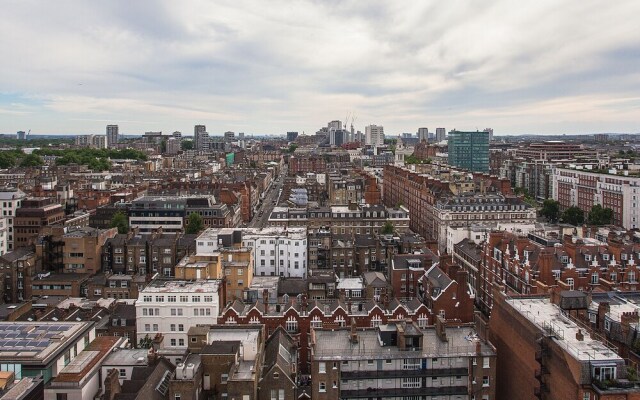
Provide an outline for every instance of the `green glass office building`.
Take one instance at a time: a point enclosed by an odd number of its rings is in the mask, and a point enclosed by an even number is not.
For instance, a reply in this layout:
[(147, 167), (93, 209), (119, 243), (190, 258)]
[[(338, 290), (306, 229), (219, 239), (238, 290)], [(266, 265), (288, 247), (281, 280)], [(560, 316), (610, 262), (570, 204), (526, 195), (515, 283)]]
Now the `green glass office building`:
[(489, 132), (484, 131), (468, 132), (454, 131), (449, 132), (448, 141), (448, 161), (449, 165), (475, 172), (489, 172)]

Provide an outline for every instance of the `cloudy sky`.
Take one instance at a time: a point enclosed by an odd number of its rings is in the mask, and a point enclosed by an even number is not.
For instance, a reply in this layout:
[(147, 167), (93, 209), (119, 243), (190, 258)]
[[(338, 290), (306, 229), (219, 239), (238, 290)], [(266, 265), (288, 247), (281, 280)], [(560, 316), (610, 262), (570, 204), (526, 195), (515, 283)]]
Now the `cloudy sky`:
[(534, 2), (495, 1), (276, 1), (40, 1), (18, 0), (2, 2), (0, 39), (0, 133), (31, 129), (33, 133), (104, 133), (106, 124), (118, 123), (124, 133), (141, 133), (148, 130), (193, 132), (193, 124), (206, 124), (210, 133), (236, 132), (281, 134), (291, 130), (312, 133), (332, 119), (355, 118), (356, 130), (370, 124), (382, 124), (387, 135), (416, 131), (418, 127), (470, 130), (493, 127), (496, 134), (543, 133), (640, 132), (640, 2), (636, 0), (614, 2), (538, 0)]

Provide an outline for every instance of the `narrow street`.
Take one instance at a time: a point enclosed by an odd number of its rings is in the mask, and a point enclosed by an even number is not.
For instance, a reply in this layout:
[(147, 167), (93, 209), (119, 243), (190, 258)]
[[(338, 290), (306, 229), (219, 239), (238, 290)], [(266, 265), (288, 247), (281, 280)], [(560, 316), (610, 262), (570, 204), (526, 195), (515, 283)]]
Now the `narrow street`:
[(269, 217), (273, 209), (278, 203), (283, 185), (284, 179), (287, 173), (287, 167), (285, 166), (277, 177), (275, 177), (274, 181), (268, 190), (262, 202), (248, 226), (252, 228), (263, 228), (267, 226)]

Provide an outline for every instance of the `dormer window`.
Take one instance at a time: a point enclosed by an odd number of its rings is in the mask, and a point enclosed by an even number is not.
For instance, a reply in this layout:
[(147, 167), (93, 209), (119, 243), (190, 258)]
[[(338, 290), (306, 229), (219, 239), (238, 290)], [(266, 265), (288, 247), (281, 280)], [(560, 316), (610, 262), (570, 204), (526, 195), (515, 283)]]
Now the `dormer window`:
[(602, 254), (602, 258), (604, 261), (608, 261), (609, 259), (609, 254)]
[(621, 256), (621, 260), (627, 260), (627, 255), (626, 253), (622, 253)]
[(585, 261), (591, 261), (591, 255), (589, 254), (585, 254)]
[(566, 264), (567, 264), (569, 260), (568, 261), (568, 256), (564, 255), (560, 257), (561, 263)]

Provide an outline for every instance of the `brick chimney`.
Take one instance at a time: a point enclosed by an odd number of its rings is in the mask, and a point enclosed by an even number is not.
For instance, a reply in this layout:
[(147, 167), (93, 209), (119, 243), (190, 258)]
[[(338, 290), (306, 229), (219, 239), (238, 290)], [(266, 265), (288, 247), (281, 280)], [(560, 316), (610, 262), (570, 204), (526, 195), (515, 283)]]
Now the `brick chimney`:
[(555, 285), (555, 279), (553, 275), (552, 269), (554, 264), (554, 256), (553, 252), (546, 250), (541, 250), (538, 260), (539, 278), (537, 279), (546, 285)]
[(104, 400), (113, 400), (117, 394), (121, 393), (121, 386), (119, 380), (119, 370), (114, 368), (109, 370), (104, 380), (104, 393), (101, 398)]
[(435, 326), (436, 334), (439, 339), (444, 342), (448, 342), (448, 339), (446, 335), (446, 321), (440, 315), (436, 315), (436, 322)]
[(582, 329), (578, 329), (578, 332), (576, 334), (576, 340), (581, 341), (585, 340), (584, 339), (584, 335), (581, 330)]
[(358, 337), (357, 333), (356, 326), (355, 318), (352, 317), (351, 319), (350, 334), (350, 342), (353, 344), (358, 343)]
[(267, 307), (269, 303), (269, 294), (268, 289), (263, 289), (262, 294), (262, 301), (265, 307)]
[(637, 310), (632, 312), (624, 312), (621, 317), (621, 329), (623, 338), (626, 339), (629, 335), (631, 331), (631, 325), (640, 323), (640, 318)]
[(154, 346), (150, 347), (147, 353), (147, 358), (149, 367), (150, 366), (154, 366), (158, 360), (158, 356), (156, 351), (154, 347), (152, 347)]
[(597, 321), (597, 327), (600, 329), (604, 329), (604, 322), (605, 316), (610, 310), (610, 306), (609, 302), (602, 302), (598, 304)]

